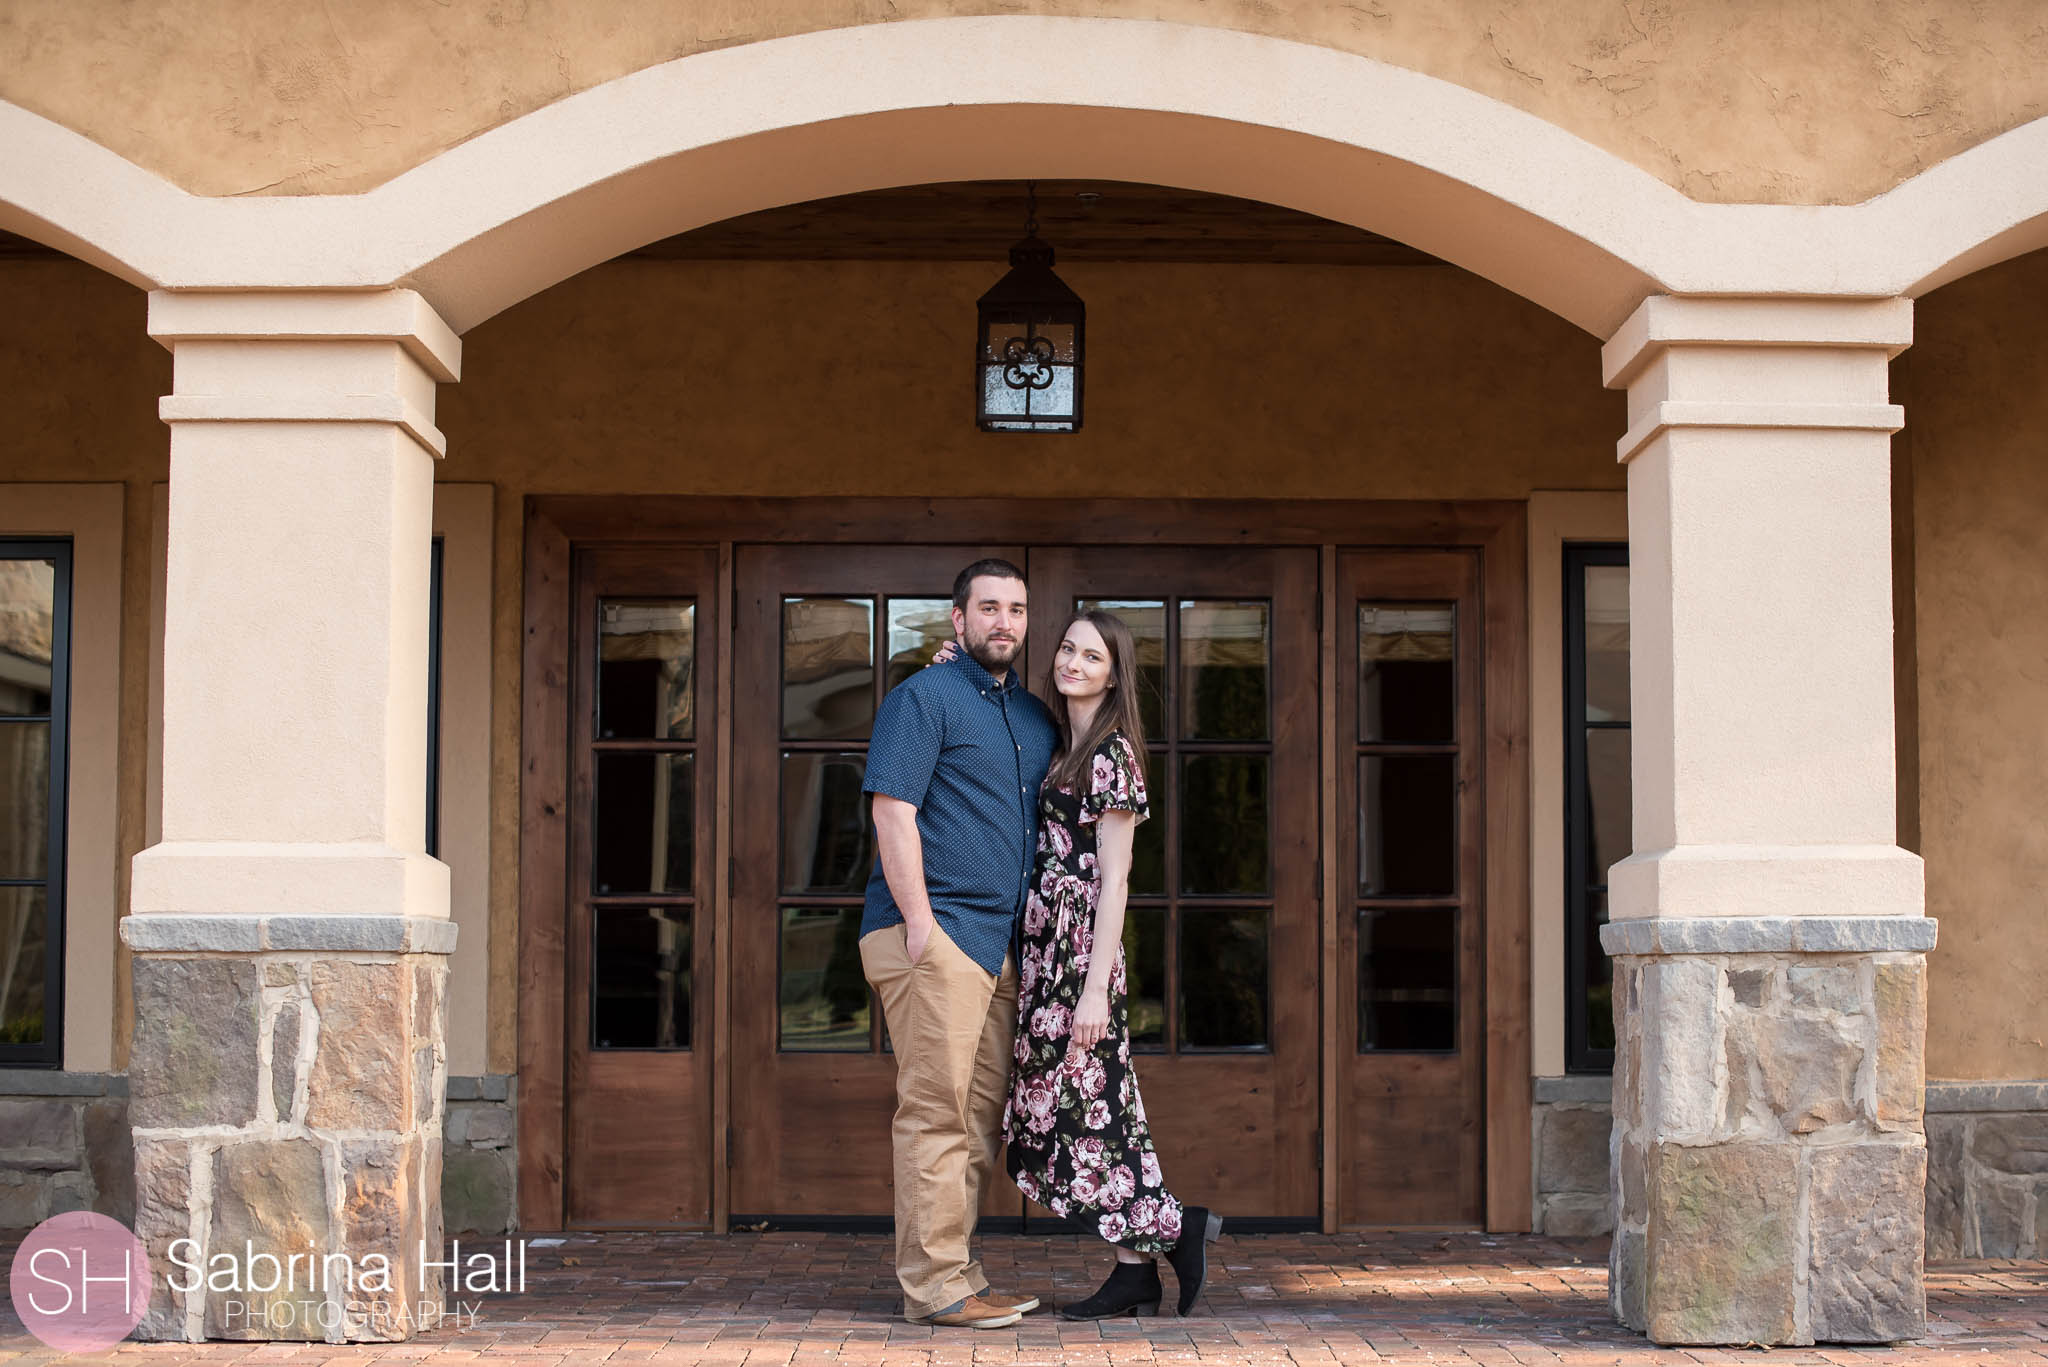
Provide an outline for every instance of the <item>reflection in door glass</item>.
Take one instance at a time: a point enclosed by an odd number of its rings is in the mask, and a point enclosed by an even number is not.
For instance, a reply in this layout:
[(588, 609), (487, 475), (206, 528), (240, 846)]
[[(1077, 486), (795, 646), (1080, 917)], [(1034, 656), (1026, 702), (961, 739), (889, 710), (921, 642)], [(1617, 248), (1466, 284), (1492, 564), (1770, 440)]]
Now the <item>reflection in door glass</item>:
[(1625, 565), (1587, 565), (1584, 570), (1583, 605), (1585, 716), (1587, 721), (1627, 721), (1631, 719), (1629, 669), (1629, 567)]
[(1146, 779), (1149, 817), (1137, 825), (1134, 836), (1129, 891), (1131, 896), (1162, 896), (1168, 891), (1165, 856), (1167, 817), (1172, 799), (1172, 776), (1165, 752), (1152, 749), (1147, 752)]
[(1396, 605), (1361, 603), (1359, 607), (1359, 738), (1360, 742), (1437, 743), (1455, 741), (1454, 604)]
[(1193, 894), (1263, 894), (1271, 888), (1268, 790), (1271, 756), (1260, 754), (1196, 754), (1182, 756), (1179, 787), (1181, 892)]
[(1162, 1050), (1165, 1044), (1166, 960), (1165, 944), (1166, 912), (1164, 908), (1127, 908), (1123, 937), (1127, 979), (1129, 1036), (1134, 1048)]
[(0, 717), (45, 716), (51, 715), (57, 618), (56, 610), (57, 562), (39, 557), (8, 556), (0, 559)]
[(690, 601), (603, 600), (599, 608), (599, 654), (597, 681), (599, 738), (692, 739), (693, 733), (694, 602)]
[(0, 985), (0, 1040), (14, 1044), (34, 1044), (43, 1041), (48, 1023), (46, 1015), (48, 887), (40, 886), (0, 886), (0, 934), (9, 948), (11, 973)]
[(860, 752), (785, 752), (782, 757), (782, 891), (793, 895), (859, 894), (867, 884), (872, 856), (867, 797), (862, 791), (866, 755)]
[(870, 997), (861, 962), (859, 944), (860, 908), (784, 907), (781, 912), (779, 983), (779, 1048), (786, 1052), (867, 1052), (870, 1046)]
[(1456, 893), (1456, 755), (1421, 755), (1368, 756), (1359, 759), (1358, 793), (1359, 891), (1360, 896), (1448, 896)]
[(940, 646), (954, 637), (950, 598), (889, 598), (886, 603), (888, 663), (885, 687), (891, 689), (927, 666)]
[(1132, 633), (1137, 657), (1136, 665), (1140, 683), (1140, 708), (1148, 740), (1165, 739), (1164, 706), (1166, 635), (1166, 605), (1163, 600), (1123, 599), (1081, 599), (1076, 607), (1083, 611), (1102, 610), (1116, 615)]
[(1607, 893), (1586, 893), (1584, 919), (1590, 946), (1587, 959), (1599, 954), (1601, 961), (1599, 965), (1586, 964), (1586, 1044), (1591, 1049), (1612, 1050), (1615, 1046), (1611, 969), (1599, 944), (1599, 928), (1609, 922)]
[(1262, 601), (1182, 600), (1179, 605), (1180, 643), (1179, 707), (1182, 737), (1187, 740), (1261, 741), (1269, 736), (1270, 604)]
[(783, 599), (783, 679), (782, 734), (789, 739), (866, 739), (873, 721), (874, 600), (870, 598), (792, 597)]
[(591, 1046), (600, 1049), (688, 1048), (691, 1042), (692, 963), (692, 911), (688, 908), (634, 908), (606, 906), (592, 908)]
[(1586, 796), (1581, 828), (1588, 846), (1587, 878), (1589, 887), (1606, 885), (1611, 867), (1632, 853), (1632, 828), (1631, 731), (1626, 728), (1589, 728), (1585, 735)]
[(45, 720), (11, 721), (0, 727), (0, 878), (41, 880), (46, 876), (49, 860), (50, 739), (51, 723)]
[(1358, 1047), (1360, 1051), (1448, 1051), (1456, 1049), (1456, 958), (1458, 911), (1453, 908), (1362, 909), (1358, 919)]
[(612, 753), (595, 756), (595, 810), (592, 825), (592, 889), (599, 895), (658, 893), (687, 894), (692, 890), (694, 839), (694, 757), (687, 753)]
[(1183, 1049), (1264, 1049), (1269, 1043), (1267, 912), (1263, 909), (1182, 909), (1180, 918), (1181, 1040)]

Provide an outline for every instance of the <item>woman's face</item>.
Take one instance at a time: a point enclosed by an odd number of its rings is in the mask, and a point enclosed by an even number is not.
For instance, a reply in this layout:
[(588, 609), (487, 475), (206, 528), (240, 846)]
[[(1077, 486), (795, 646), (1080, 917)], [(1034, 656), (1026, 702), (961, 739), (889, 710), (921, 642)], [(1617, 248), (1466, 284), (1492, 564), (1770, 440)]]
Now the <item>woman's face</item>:
[(1085, 619), (1072, 622), (1055, 655), (1055, 686), (1062, 695), (1073, 701), (1097, 700), (1109, 689), (1112, 671), (1109, 648), (1097, 628)]

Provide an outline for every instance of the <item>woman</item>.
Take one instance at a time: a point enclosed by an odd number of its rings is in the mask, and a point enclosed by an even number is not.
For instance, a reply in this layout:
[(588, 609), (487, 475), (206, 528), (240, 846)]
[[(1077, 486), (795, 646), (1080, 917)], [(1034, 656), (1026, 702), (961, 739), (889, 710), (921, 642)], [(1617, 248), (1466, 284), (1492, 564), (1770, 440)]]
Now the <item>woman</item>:
[(1136, 825), (1148, 815), (1135, 653), (1128, 627), (1113, 614), (1092, 610), (1071, 618), (1048, 672), (1045, 693), (1061, 742), (1041, 790), (1036, 869), (1022, 924), (1015, 1068), (1004, 1123), (1008, 1172), (1027, 1197), (1092, 1229), (1115, 1248), (1117, 1263), (1094, 1295), (1060, 1309), (1062, 1317), (1079, 1320), (1157, 1313), (1163, 1290), (1154, 1257), (1163, 1254), (1177, 1273), (1179, 1314), (1188, 1315), (1206, 1278), (1206, 1243), (1218, 1237), (1222, 1220), (1203, 1207), (1184, 1207), (1165, 1188), (1130, 1059), (1125, 965), (1121, 942)]

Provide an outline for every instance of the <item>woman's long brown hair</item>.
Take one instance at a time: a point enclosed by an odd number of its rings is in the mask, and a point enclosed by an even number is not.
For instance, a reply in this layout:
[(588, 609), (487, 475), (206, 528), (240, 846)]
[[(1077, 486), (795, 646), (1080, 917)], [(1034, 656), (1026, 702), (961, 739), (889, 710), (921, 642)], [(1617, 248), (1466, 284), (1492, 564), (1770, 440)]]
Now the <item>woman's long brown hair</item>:
[(1048, 780), (1054, 786), (1077, 794), (1084, 791), (1084, 776), (1094, 752), (1112, 734), (1120, 730), (1130, 742), (1141, 777), (1146, 764), (1145, 733), (1138, 691), (1142, 684), (1138, 674), (1134, 640), (1126, 624), (1113, 613), (1099, 610), (1076, 612), (1061, 629), (1061, 641), (1075, 623), (1085, 621), (1093, 625), (1106, 644), (1110, 659), (1110, 685), (1084, 736), (1074, 737), (1065, 695), (1057, 688), (1057, 647), (1045, 675), (1044, 697), (1058, 727), (1060, 746), (1049, 769)]

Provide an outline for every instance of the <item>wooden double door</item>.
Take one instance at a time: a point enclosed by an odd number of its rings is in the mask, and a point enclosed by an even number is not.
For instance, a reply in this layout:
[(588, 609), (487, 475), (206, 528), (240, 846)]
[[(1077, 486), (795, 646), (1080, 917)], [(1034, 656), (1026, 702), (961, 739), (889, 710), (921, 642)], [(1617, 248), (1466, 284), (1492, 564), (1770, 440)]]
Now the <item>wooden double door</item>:
[[(1467, 1224), (1481, 1220), (1480, 1001), (1478, 619), (1471, 559), (1452, 552), (1343, 555), (1327, 584), (1315, 549), (739, 545), (728, 552), (638, 549), (584, 553), (576, 568), (566, 991), (565, 1214), (570, 1224), (702, 1225), (721, 1207), (734, 1221), (863, 1219), (890, 1214), (894, 1069), (886, 1023), (861, 973), (858, 924), (875, 845), (861, 779), (880, 700), (950, 638), (951, 578), (970, 554), (1003, 554), (1028, 570), (1033, 615), (1020, 671), (1036, 689), (1072, 609), (1105, 606), (1131, 625), (1143, 684), (1153, 818), (1140, 827), (1125, 936), (1136, 1069), (1170, 1187), (1238, 1217), (1310, 1225), (1329, 1215), (1325, 1164), (1339, 1164), (1342, 1223)], [(985, 1193), (984, 1216), (1050, 1220), (1001, 1178)]]

